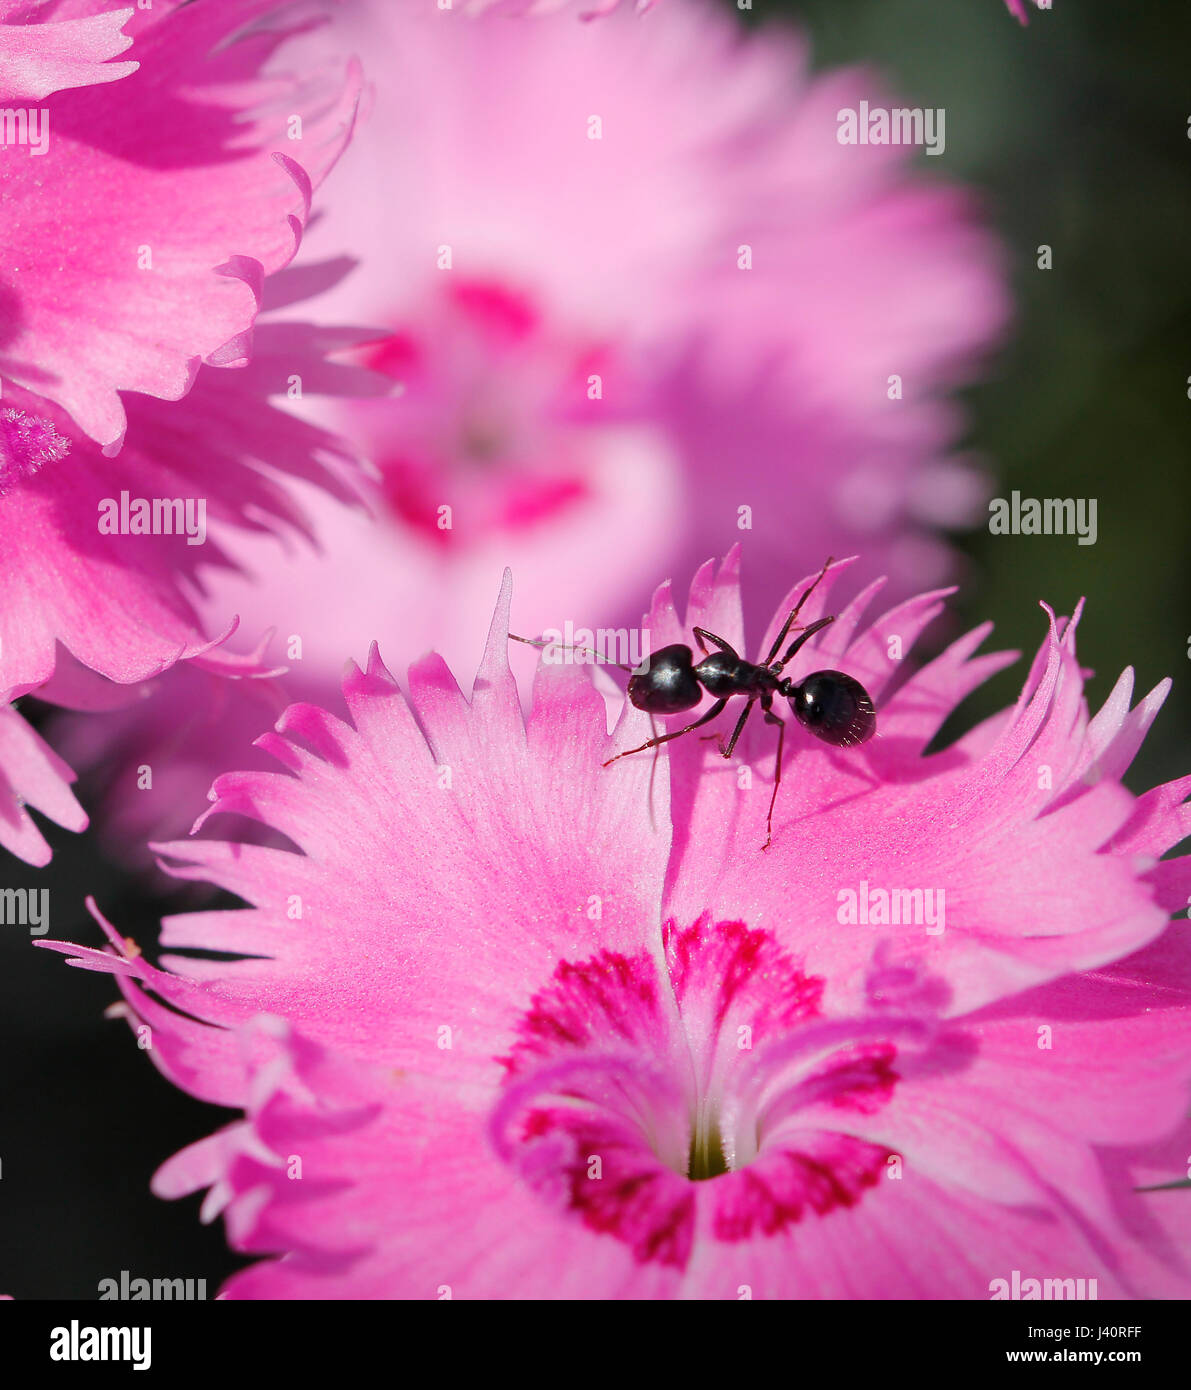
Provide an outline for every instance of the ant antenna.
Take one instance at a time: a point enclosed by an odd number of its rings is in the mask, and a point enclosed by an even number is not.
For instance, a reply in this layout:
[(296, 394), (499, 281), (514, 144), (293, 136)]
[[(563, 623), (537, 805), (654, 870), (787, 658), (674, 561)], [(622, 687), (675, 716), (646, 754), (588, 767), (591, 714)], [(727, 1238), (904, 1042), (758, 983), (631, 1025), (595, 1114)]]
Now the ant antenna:
[(760, 664), (767, 666), (773, 663), (802, 608), (806, 601), (815, 590), (834, 561), (833, 557), (829, 556), (816, 577), (799, 598), (773, 643), (769, 652)]
[(532, 639), (519, 636), (510, 632), (508, 638), (539, 649), (558, 648), (564, 651), (576, 651), (585, 653), (595, 658), (595, 664), (614, 667), (632, 675), (635, 668), (624, 663), (607, 660), (602, 653), (584, 646), (568, 645), (542, 638)]

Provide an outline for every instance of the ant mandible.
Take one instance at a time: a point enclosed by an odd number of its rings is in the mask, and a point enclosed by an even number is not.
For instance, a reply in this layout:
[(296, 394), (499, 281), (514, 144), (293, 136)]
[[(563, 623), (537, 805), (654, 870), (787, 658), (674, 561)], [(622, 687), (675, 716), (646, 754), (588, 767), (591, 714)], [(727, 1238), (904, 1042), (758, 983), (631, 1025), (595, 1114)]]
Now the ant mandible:
[[(773, 789), (767, 815), (767, 836), (763, 850), (772, 842), (772, 816), (781, 779), (785, 721), (771, 709), (776, 694), (788, 699), (797, 722), (820, 741), (840, 748), (866, 743), (876, 730), (874, 702), (861, 684), (851, 676), (832, 668), (813, 672), (797, 683), (781, 674), (785, 666), (813, 635), (836, 619), (832, 614), (801, 628), (794, 626), (798, 614), (833, 562), (830, 556), (817, 576), (799, 598), (761, 664), (742, 658), (726, 640), (697, 625), (692, 630), (704, 658), (696, 664), (691, 647), (674, 643), (651, 654), (645, 671), (632, 674), (626, 690), (632, 705), (653, 715), (673, 715), (696, 707), (706, 691), (717, 699), (699, 719), (678, 730), (658, 736), (603, 762), (605, 767), (623, 757), (646, 751), (690, 733), (721, 715), (731, 696), (744, 695), (747, 701), (726, 745), (720, 740), (721, 756), (730, 758), (754, 707), (759, 702), (766, 722), (779, 730)], [(777, 655), (791, 630), (800, 633), (778, 660)], [(539, 647), (546, 643), (509, 634), (515, 640)], [(719, 649), (709, 653), (708, 642)]]

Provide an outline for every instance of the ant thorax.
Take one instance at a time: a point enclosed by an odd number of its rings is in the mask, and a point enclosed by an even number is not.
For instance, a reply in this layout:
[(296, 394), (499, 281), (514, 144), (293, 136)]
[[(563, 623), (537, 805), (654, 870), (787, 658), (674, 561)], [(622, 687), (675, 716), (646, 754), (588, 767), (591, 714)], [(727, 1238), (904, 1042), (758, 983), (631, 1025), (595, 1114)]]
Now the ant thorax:
[(761, 694), (777, 691), (778, 680), (766, 667), (757, 665), (727, 651), (715, 651), (703, 658), (694, 669), (694, 674), (710, 694), (717, 697), (741, 694)]

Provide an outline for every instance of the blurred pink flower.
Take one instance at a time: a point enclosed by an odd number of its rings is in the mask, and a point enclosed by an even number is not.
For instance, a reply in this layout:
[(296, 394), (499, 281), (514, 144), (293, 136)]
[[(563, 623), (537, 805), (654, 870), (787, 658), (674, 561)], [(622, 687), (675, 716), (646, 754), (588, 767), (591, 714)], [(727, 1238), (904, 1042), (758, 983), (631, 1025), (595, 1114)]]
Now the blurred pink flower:
[[(361, 80), (356, 64), (310, 65), (300, 79), (272, 62), (280, 44), (319, 26), (327, 5), (256, 0), (211, 0), (196, 6), (166, 1), (152, 10), (92, 15), (87, 4), (59, 5), (45, 24), (28, 7), (4, 10), (0, 41), (0, 77), (17, 89), (53, 91), (39, 117), (42, 146), (9, 153), (5, 183), (4, 265), (0, 275), (0, 370), (5, 375), (0, 429), (0, 700), (43, 686), (65, 654), (116, 682), (137, 682), (180, 659), (202, 655), (235, 624), (231, 613), (207, 630), (195, 607), (202, 567), (226, 566), (228, 528), (309, 530), (281, 475), (308, 480), (346, 502), (359, 502), (347, 465), (355, 457), (328, 432), (281, 409), (279, 401), (298, 392), (377, 389), (368, 372), (324, 360), (367, 337), (363, 332), (256, 321), (261, 307), (289, 305), (328, 283), (328, 268), (284, 269), (299, 244), (314, 189), (332, 166), (350, 135)], [(124, 49), (118, 19), (140, 62), (87, 70), (81, 59)], [(53, 92), (70, 75), (101, 84)], [(114, 105), (106, 82), (121, 77)], [(42, 67), (18, 58), (38, 53)]]
[(310, 5), (282, 5), (280, 27), (254, 22), (279, 8), (275, 0), (210, 0), (198, 6), (168, 2), (129, 21), (140, 68), (120, 82), (118, 102), (104, 84), (55, 93), (43, 110), (44, 148), (6, 161), (0, 316), (0, 368), (5, 378), (63, 408), (108, 453), (118, 447), (127, 426), (120, 390), (178, 400), (189, 389), (201, 360), (232, 367), (246, 361), (263, 275), (286, 265), (297, 250), (313, 190), (336, 160), (350, 132), (359, 84), (358, 71), (299, 80), (261, 71), (285, 37), (310, 26)]
[(126, 50), (134, 40), (122, 31), (134, 14), (134, 4), (113, 11), (105, 0), (63, 0), (52, 7), (49, 19), (40, 19), (37, 5), (28, 0), (0, 0), (0, 98), (7, 100), (39, 100), (64, 89), (117, 81), (135, 71), (138, 65), (135, 61), (109, 62)]
[[(941, 607), (937, 593), (914, 598), (864, 626), (871, 585), (797, 656), (791, 674), (834, 665), (861, 679), (878, 702), (878, 737), (860, 749), (830, 749), (793, 730), (771, 850), (760, 852), (773, 744), (741, 743), (747, 778), (696, 737), (601, 769), (603, 759), (648, 737), (647, 717), (628, 706), (610, 739), (603, 700), (575, 664), (541, 665), (526, 720), (505, 655), (511, 591), (506, 583), (469, 703), (438, 656), (411, 671), (407, 700), (375, 652), (343, 682), (351, 725), (309, 705), (293, 706), (260, 742), (286, 772), (231, 774), (215, 783), (212, 811), (245, 814), (286, 835), (293, 850), (196, 839), (159, 847), (179, 878), (215, 882), (248, 906), (167, 919), (162, 946), (246, 954), (235, 963), (171, 954), (152, 967), (107, 925), (107, 951), (51, 943), (84, 967), (116, 974), (133, 1024), (152, 1028), (152, 1059), (180, 1087), (246, 1116), (168, 1161), (154, 1182), (163, 1197), (208, 1187), (204, 1219), (223, 1213), (236, 1250), (278, 1256), (234, 1276), (226, 1291), (237, 1297), (988, 1297), (1015, 1269), (1097, 1281), (1100, 1297), (1187, 1293), (1187, 1258), (1161, 1241), (1179, 1193), (1135, 1194), (1137, 1175), (1180, 1177), (1191, 1068), (1185, 1046), (1190, 978), (1184, 925), (1166, 926), (1189, 886), (1188, 860), (1157, 861), (1188, 832), (1187, 778), (1134, 799), (1119, 782), (1163, 699), (1165, 684), (1130, 711), (1131, 673), (1089, 719), (1071, 623), (1052, 623), (1017, 704), (930, 758), (922, 754), (949, 711), (1008, 657), (976, 654), (986, 625), (907, 678), (898, 658)], [(735, 557), (699, 571), (682, 624), (664, 586), (649, 616), (653, 650), (703, 624), (739, 644), (742, 623)], [(857, 925), (839, 904), (871, 886), (936, 892), (940, 925)], [(824, 611), (826, 582), (803, 611), (808, 624)]]
[(130, 687), (88, 683), (82, 696), (57, 673), (47, 692), (57, 703), (70, 706), (46, 727), (46, 736), (61, 756), (82, 774), (80, 793), (93, 813), (93, 825), (105, 853), (130, 868), (146, 870), (154, 864), (150, 841), (185, 833), (204, 804), (217, 757), (232, 758), (237, 766), (268, 768), (271, 761), (252, 744), (277, 718), (289, 702), (281, 682), (269, 676), (268, 654), (277, 648), (267, 633), (258, 651), (247, 658), (241, 671), (230, 665), (225, 646), (205, 657), (179, 663), (161, 676)]
[[(418, 657), (433, 641), (450, 661), (473, 661), (484, 639), (480, 616), (504, 566), (515, 558), (528, 625), (621, 623), (638, 613), (654, 577), (743, 539), (761, 593), (784, 582), (789, 554), (863, 551), (871, 573), (890, 572), (897, 593), (935, 582), (951, 563), (938, 529), (972, 520), (983, 496), (974, 470), (949, 455), (963, 422), (944, 394), (968, 378), (1005, 323), (1006, 303), (997, 250), (963, 194), (912, 173), (905, 148), (840, 145), (837, 110), (882, 92), (873, 74), (852, 70), (811, 76), (803, 43), (779, 25), (746, 35), (731, 16), (701, 2), (659, 7), (642, 23), (626, 8), (588, 27), (560, 17), (526, 25), (356, 0), (337, 31), (343, 49), (364, 52), (385, 80), (336, 177), (335, 195), (308, 242), (323, 255), (354, 254), (361, 266), (319, 304), (330, 318), (381, 324), (396, 335), (385, 367), (406, 389), (388, 402), (336, 412), (335, 425), (362, 442), (384, 477), (376, 492), (380, 523), (369, 530), (316, 502), (324, 560), (288, 562), (265, 540), (252, 557), (265, 585), (229, 576), (211, 590), (215, 609), (305, 634), (304, 671), (335, 681), (342, 654), (382, 634), (395, 663)], [(901, 377), (900, 399), (890, 399), (890, 375)]]
[[(327, 363), (325, 354), (361, 340), (361, 332), (264, 321), (257, 323), (252, 361), (233, 373), (203, 368), (183, 401), (174, 403), (134, 394), (126, 402), (132, 433), (117, 457), (107, 457), (60, 408), (18, 387), (7, 388), (0, 418), (0, 522), (5, 562), (0, 574), (0, 694), (17, 695), (43, 686), (67, 652), (76, 662), (118, 683), (134, 683), (156, 674), (180, 660), (206, 655), (229, 630), (228, 619), (208, 633), (196, 608), (205, 573), (230, 564), (226, 543), (236, 530), (311, 533), (302, 511), (279, 478), (306, 479), (347, 502), (357, 498), (354, 456), (338, 438), (281, 407), (289, 381), (300, 380), (304, 391), (375, 391), (388, 385), (360, 368)], [(138, 533), (138, 505), (169, 503), (169, 533)], [(277, 296), (306, 275), (271, 279)]]
[(51, 850), (25, 808), (32, 806), (66, 829), (79, 832), (87, 827), (88, 818), (69, 789), (75, 775), (29, 726), (20, 713), (10, 705), (0, 706), (0, 847), (35, 866), (43, 866), (51, 860)]

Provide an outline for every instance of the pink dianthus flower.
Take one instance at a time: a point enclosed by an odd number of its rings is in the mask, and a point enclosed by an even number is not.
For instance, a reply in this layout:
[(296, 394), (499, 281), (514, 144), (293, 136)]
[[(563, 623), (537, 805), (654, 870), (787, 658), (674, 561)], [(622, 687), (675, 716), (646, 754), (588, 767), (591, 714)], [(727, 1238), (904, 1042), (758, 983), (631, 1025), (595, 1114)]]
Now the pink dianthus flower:
[[(830, 748), (792, 727), (770, 849), (761, 849), (772, 775), (772, 730), (754, 720), (731, 765), (695, 736), (601, 767), (649, 735), (647, 716), (628, 705), (609, 735), (604, 702), (578, 664), (541, 664), (526, 718), (506, 658), (511, 588), (506, 582), (470, 701), (434, 655), (413, 668), (404, 694), (375, 653), (343, 681), (350, 724), (309, 705), (293, 706), (260, 742), (285, 771), (225, 775), (214, 784), (211, 811), (245, 814), (284, 834), (292, 849), (193, 839), (158, 847), (180, 878), (208, 880), (244, 899), (244, 908), (176, 916), (164, 923), (162, 969), (131, 953), (112, 927), (106, 952), (55, 943), (83, 966), (116, 974), (133, 1024), (152, 1029), (154, 1062), (195, 1097), (244, 1110), (244, 1117), (168, 1161), (153, 1184), (163, 1197), (207, 1188), (204, 1219), (223, 1213), (235, 1249), (271, 1257), (231, 1278), (235, 1297), (990, 1297), (1014, 1272), (1096, 1281), (1099, 1298), (1187, 1293), (1185, 1193), (1135, 1193), (1141, 1179), (1181, 1177), (1191, 1068), (1185, 1046), (1191, 978), (1184, 925), (1167, 923), (1188, 889), (1187, 860), (1158, 861), (1187, 832), (1186, 779), (1133, 798), (1119, 781), (1162, 701), (1164, 685), (1131, 709), (1131, 673), (1090, 718), (1070, 622), (1053, 619), (1017, 704), (934, 754), (924, 752), (955, 703), (1010, 658), (976, 654), (987, 625), (908, 676), (901, 660), (942, 602), (926, 593), (865, 624), (872, 585), (799, 651), (787, 674), (837, 667), (862, 681), (877, 703), (878, 735), (862, 747)], [(698, 573), (683, 622), (663, 587), (648, 618), (653, 651), (706, 626), (745, 652), (735, 557)], [(915, 890), (936, 908), (898, 920), (873, 904)], [(821, 618), (835, 567), (805, 605), (801, 623)], [(175, 953), (192, 947), (246, 955), (232, 964)]]
[[(67, 657), (113, 681), (131, 684), (211, 649), (236, 621), (230, 612), (208, 627), (197, 607), (206, 574), (231, 565), (228, 528), (311, 532), (287, 485), (296, 478), (316, 484), (344, 502), (355, 502), (354, 455), (332, 435), (280, 407), (295, 388), (309, 393), (376, 389), (366, 371), (325, 361), (366, 334), (257, 319), (260, 309), (287, 306), (328, 285), (344, 266), (285, 268), (299, 246), (314, 189), (336, 161), (352, 130), (361, 78), (355, 62), (312, 65), (301, 78), (277, 67), (277, 49), (324, 18), (327, 5), (256, 0), (218, 0), (98, 14), (81, 0), (53, 11), (6, 7), (0, 27), (0, 82), (46, 102), (38, 111), (18, 110), (13, 129), (29, 147), (12, 146), (6, 163), (0, 308), (0, 556), (0, 700), (44, 687)], [(137, 62), (97, 63), (131, 41)]]
[(332, 422), (377, 465), (376, 524), (366, 527), (327, 502), (316, 517), (323, 555), (288, 559), (263, 537), (251, 557), (264, 583), (218, 578), (212, 601), (250, 623), (306, 633), (305, 669), (337, 680), (341, 646), (393, 631), (403, 660), (435, 644), (452, 662), (475, 661), (491, 591), (513, 553), (529, 624), (563, 611), (586, 623), (633, 620), (658, 572), (684, 571), (741, 540), (760, 594), (785, 583), (789, 554), (862, 551), (871, 574), (886, 572), (900, 596), (941, 580), (953, 559), (939, 531), (973, 521), (984, 497), (977, 471), (953, 452), (963, 424), (949, 392), (970, 379), (1002, 333), (1009, 310), (999, 248), (969, 193), (915, 169), (906, 147), (841, 144), (839, 110), (887, 98), (881, 77), (862, 68), (815, 72), (805, 38), (779, 23), (749, 33), (718, 7), (692, 0), (637, 18), (624, 6), (597, 25), (554, 17), (530, 25), (375, 0), (355, 0), (330, 32), (346, 51), (363, 51), (385, 79), (336, 176), (335, 195), (307, 241), (322, 256), (350, 253), (360, 264), (317, 308), (333, 320), (377, 324), (393, 336), (371, 361), (403, 388), (386, 401), (336, 406)]

